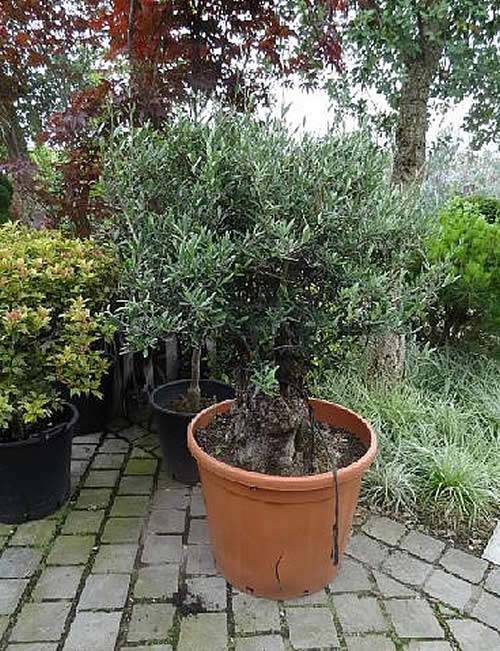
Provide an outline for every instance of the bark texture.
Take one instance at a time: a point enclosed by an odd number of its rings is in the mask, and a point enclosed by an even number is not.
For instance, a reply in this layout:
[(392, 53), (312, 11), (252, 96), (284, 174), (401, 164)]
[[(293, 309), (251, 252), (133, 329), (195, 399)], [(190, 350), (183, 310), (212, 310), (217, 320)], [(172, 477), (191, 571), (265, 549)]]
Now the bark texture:
[(18, 117), (15, 105), (16, 95), (16, 91), (10, 79), (0, 71), (0, 140), (6, 149), (8, 158), (13, 160), (27, 157), (27, 147), (22, 128), (19, 123)]

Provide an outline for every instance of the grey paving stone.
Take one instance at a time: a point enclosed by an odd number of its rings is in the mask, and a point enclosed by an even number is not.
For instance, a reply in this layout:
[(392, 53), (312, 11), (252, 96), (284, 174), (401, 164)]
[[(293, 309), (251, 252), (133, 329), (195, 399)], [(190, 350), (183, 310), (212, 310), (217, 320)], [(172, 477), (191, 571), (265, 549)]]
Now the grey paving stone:
[(83, 489), (81, 490), (77, 501), (75, 505), (75, 509), (94, 510), (106, 508), (111, 498), (112, 490), (107, 488), (95, 489)]
[(128, 641), (135, 642), (139, 642), (153, 640), (162, 640), (166, 638), (172, 625), (175, 609), (173, 605), (169, 604), (135, 604), (133, 608), (128, 630)]
[(424, 585), (424, 591), (431, 596), (455, 608), (462, 610), (471, 598), (473, 593), (473, 586), (470, 584), (440, 569), (435, 569)]
[(27, 644), (22, 643), (20, 644), (12, 644), (7, 647), (6, 651), (57, 651), (57, 643), (31, 643), (31, 642)]
[(374, 571), (373, 574), (377, 584), (378, 589), (382, 596), (386, 598), (401, 597), (408, 597), (416, 595), (417, 593), (394, 579), (393, 579), (382, 573)]
[(112, 437), (107, 437), (106, 439), (100, 447), (99, 450), (100, 453), (121, 453), (129, 451), (130, 446), (128, 442), (118, 438)]
[[(133, 449), (130, 456), (130, 460), (141, 459), (150, 460), (154, 460), (155, 458), (152, 452), (147, 451), (137, 445)], [(141, 473), (136, 473), (139, 474)]]
[(0, 616), (12, 614), (16, 608), (21, 598), (23, 591), (28, 583), (28, 579), (0, 579)]
[(143, 563), (148, 564), (175, 563), (180, 562), (182, 554), (182, 540), (181, 536), (169, 536), (148, 535), (145, 540), (142, 557)]
[(432, 537), (417, 531), (411, 531), (401, 542), (399, 546), (403, 549), (429, 562), (435, 562), (443, 551), (446, 545), (445, 543)]
[(137, 543), (140, 537), (144, 520), (141, 518), (110, 518), (107, 522), (104, 529), (102, 537), (102, 541), (108, 543)]
[(391, 618), (398, 636), (402, 638), (410, 638), (435, 639), (444, 638), (444, 632), (438, 622), (429, 604), (424, 599), (412, 599), (410, 600), (403, 599), (399, 600), (391, 600), (385, 602), (386, 608)]
[(35, 642), (58, 641), (62, 634), (66, 618), (70, 609), (70, 603), (56, 602), (58, 603), (28, 603), (24, 605), (11, 634), (10, 641), (15, 642)]
[(382, 569), (394, 578), (402, 582), (415, 586), (421, 586), (434, 568), (429, 564), (413, 557), (404, 552), (394, 551), (386, 560), (383, 564)]
[(439, 563), (449, 571), (473, 583), (479, 583), (482, 579), (489, 564), (484, 560), (476, 557), (456, 549), (448, 549)]
[(82, 444), (98, 444), (103, 436), (102, 432), (89, 433), (91, 434), (79, 435), (73, 439), (73, 445)]
[(119, 469), (124, 461), (125, 457), (125, 454), (106, 454), (97, 454), (92, 463), (92, 470), (100, 469), (98, 470), (107, 469)]
[(333, 597), (333, 602), (343, 630), (345, 634), (376, 632), (384, 632), (388, 627), (380, 607), (377, 601), (374, 597), (359, 597), (356, 595), (346, 594)]
[(500, 566), (500, 520), (499, 520), (493, 533), (482, 555), (483, 559)]
[(331, 593), (352, 592), (368, 591), (372, 588), (367, 571), (360, 563), (345, 557), (341, 562), (340, 568), (337, 576), (333, 582), (329, 587)]
[(207, 521), (204, 519), (192, 519), (190, 523), (188, 540), (189, 544), (209, 544), (209, 538)]
[(491, 629), (477, 622), (467, 619), (450, 619), (448, 622), (452, 635), (458, 643), (461, 651), (491, 651), (500, 649), (500, 635)]
[(7, 628), (9, 621), (9, 617), (5, 616), (0, 616), (0, 637), (2, 636), (4, 632)]
[(376, 541), (362, 533), (358, 533), (350, 538), (346, 551), (347, 554), (357, 559), (366, 563), (372, 567), (378, 567), (388, 555), (389, 551), (388, 547)]
[(138, 548), (138, 544), (106, 544), (101, 546), (96, 556), (92, 570), (93, 574), (110, 573), (121, 573), (130, 574), (133, 568)]
[(241, 638), (236, 640), (236, 651), (285, 651), (285, 648), (283, 640), (279, 635), (266, 635), (264, 636), (259, 636), (247, 638)]
[(493, 569), (488, 576), (485, 583), (485, 587), (492, 592), (500, 596), (500, 568), (497, 569)]
[(134, 589), (134, 598), (162, 598), (171, 598), (178, 590), (178, 584), (179, 566), (176, 564), (164, 564), (166, 565), (143, 567), (138, 570), (138, 574)]
[(175, 509), (184, 510), (188, 507), (189, 497), (185, 489), (173, 488), (164, 488), (158, 490), (154, 496), (153, 505), (153, 509)]
[(45, 520), (39, 520), (21, 524), (17, 528), (15, 533), (10, 542), (11, 545), (32, 546), (43, 546), (47, 545), (54, 535), (56, 530), (57, 523)]
[(85, 460), (90, 458), (94, 453), (97, 447), (97, 444), (85, 444), (83, 445), (73, 444), (72, 449), (72, 456), (71, 454), (73, 460)]
[(449, 642), (443, 640), (439, 641), (436, 640), (432, 641), (426, 641), (412, 640), (406, 648), (405, 651), (453, 651), (453, 650)]
[(14, 548), (5, 549), (0, 557), (0, 578), (26, 578), (31, 576), (35, 571), (40, 561), (42, 554), (39, 550), (31, 548)]
[(185, 529), (185, 512), (178, 510), (167, 510), (163, 509), (153, 511), (148, 522), (147, 527), (148, 532), (154, 533), (173, 534), (178, 533), (182, 534)]
[(139, 425), (135, 424), (128, 427), (123, 428), (119, 427), (119, 433), (121, 438), (125, 438), (129, 441), (134, 441), (140, 438), (145, 434), (146, 430)]
[(150, 495), (153, 489), (154, 479), (152, 476), (134, 476), (130, 475), (128, 476), (124, 476), (120, 482), (118, 490), (118, 495)]
[(78, 612), (72, 624), (66, 641), (63, 647), (64, 651), (109, 651), (115, 648), (117, 638), (122, 614), (118, 612), (107, 613), (101, 612)]
[(92, 549), (95, 543), (95, 537), (91, 535), (76, 536), (74, 535), (69, 535), (65, 536), (61, 536), (57, 538), (47, 559), (47, 565), (76, 565), (85, 564), (92, 552)]
[(157, 459), (141, 458), (133, 458), (129, 460), (125, 468), (125, 475), (154, 475), (157, 469), (158, 463)]
[(323, 647), (337, 647), (339, 643), (333, 619), (330, 611), (326, 608), (320, 607), (318, 608), (296, 608), (287, 610), (287, 616), (290, 634), (290, 640), (294, 648), (305, 649), (315, 649)]
[(223, 651), (227, 649), (227, 632), (226, 615), (223, 613), (209, 613), (185, 618), (181, 620), (180, 636), (177, 651), (211, 651)]
[(76, 595), (83, 572), (85, 566), (54, 567), (48, 567), (44, 569), (40, 577), (32, 594), (33, 601), (41, 601), (51, 599), (73, 599)]
[(388, 638), (382, 635), (369, 635), (361, 637), (346, 637), (347, 647), (348, 651), (395, 651), (394, 643)]
[(113, 504), (110, 515), (113, 517), (125, 517), (144, 516), (147, 514), (149, 502), (149, 496), (141, 495), (136, 496), (117, 496)]
[(495, 596), (485, 591), (483, 591), (478, 602), (471, 612), (473, 616), (486, 624), (499, 631), (500, 631), (500, 597)]
[(191, 517), (197, 517), (206, 515), (206, 509), (204, 499), (202, 493), (193, 493), (191, 497), (190, 509), (190, 513)]
[(226, 609), (226, 582), (222, 577), (216, 576), (211, 577), (196, 577), (187, 580), (187, 599), (188, 603), (196, 604), (200, 604), (204, 610), (211, 611), (221, 611)]
[(323, 590), (310, 594), (304, 595), (295, 599), (288, 600), (284, 601), (286, 606), (297, 606), (299, 607), (315, 605), (328, 605), (328, 596), (324, 589)]
[(127, 597), (130, 580), (130, 576), (123, 574), (95, 574), (87, 577), (78, 605), (78, 610), (110, 610), (123, 608), (125, 604)]
[(91, 488), (114, 487), (119, 475), (119, 470), (94, 470), (89, 473), (85, 482), (85, 488)]
[(124, 646), (120, 647), (121, 651), (126, 651), (127, 649), (130, 651), (173, 651), (171, 644), (152, 644), (154, 645), (141, 646), (143, 645), (138, 646), (134, 645), (135, 646)]
[(393, 520), (386, 517), (376, 516), (371, 516), (362, 528), (364, 532), (384, 542), (395, 546), (405, 534), (408, 530), (403, 525)]
[(15, 531), (17, 525), (0, 523), (0, 536), (7, 536), (11, 534), (11, 533)]
[(198, 544), (200, 545), (188, 545), (187, 550), (187, 565), (186, 570), (188, 574), (197, 574), (212, 575), (217, 573), (211, 547), (207, 545)]
[(101, 510), (99, 511), (74, 511), (69, 514), (62, 529), (63, 534), (97, 533), (99, 531), (105, 512)]
[(267, 631), (280, 630), (279, 612), (277, 602), (265, 599), (258, 599), (250, 595), (239, 592), (233, 595), (233, 610), (236, 633), (253, 633)]

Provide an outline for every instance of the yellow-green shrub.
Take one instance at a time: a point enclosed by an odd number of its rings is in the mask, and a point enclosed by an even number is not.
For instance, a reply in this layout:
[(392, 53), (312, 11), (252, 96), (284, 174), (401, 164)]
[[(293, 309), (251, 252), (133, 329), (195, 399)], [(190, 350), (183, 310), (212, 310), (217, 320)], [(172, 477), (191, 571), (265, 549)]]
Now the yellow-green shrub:
[(0, 440), (26, 437), (37, 425), (57, 416), (65, 392), (71, 395), (90, 394), (99, 395), (99, 388), (108, 364), (103, 352), (103, 341), (112, 337), (113, 327), (104, 313), (112, 288), (116, 266), (113, 254), (90, 240), (70, 239), (58, 231), (36, 230), (10, 222), (0, 227)]

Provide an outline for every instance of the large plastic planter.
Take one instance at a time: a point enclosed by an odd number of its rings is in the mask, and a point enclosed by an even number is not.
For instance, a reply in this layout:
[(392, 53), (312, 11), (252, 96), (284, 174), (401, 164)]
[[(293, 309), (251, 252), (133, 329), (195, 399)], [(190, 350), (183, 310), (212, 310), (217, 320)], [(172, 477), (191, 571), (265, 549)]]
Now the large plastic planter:
[[(332, 473), (298, 477), (281, 477), (246, 471), (221, 462), (207, 454), (198, 446), (194, 434), (198, 428), (206, 426), (216, 415), (230, 410), (232, 401), (226, 401), (204, 410), (193, 419), (188, 430), (188, 446), (197, 461), (206, 505), (209, 533), (217, 568), (230, 583), (239, 589), (258, 596), (276, 599), (291, 599), (316, 592), (334, 580), (339, 566), (333, 562), (333, 537), (332, 532), (335, 516), (334, 484)], [(370, 425), (355, 413), (341, 406), (320, 400), (310, 400), (317, 420), (348, 429), (365, 443), (369, 448), (361, 459), (338, 472), (338, 549), (341, 559), (349, 537), (363, 475), (373, 461), (377, 448), (376, 434)]]
[(66, 404), (64, 416), (66, 420), (60, 424), (40, 432), (24, 441), (0, 443), (0, 523), (20, 523), (28, 520), (39, 519), (51, 514), (67, 501), (70, 495), (71, 481), (70, 467), (73, 432), (78, 418), (78, 411), (72, 404)]
[[(166, 405), (185, 396), (190, 384), (190, 380), (181, 380), (168, 383), (157, 388), (151, 393), (151, 404), (153, 408), (155, 427), (159, 435), (163, 458), (168, 473), (177, 481), (188, 484), (196, 484), (199, 480), (197, 465), (190, 453), (187, 446), (187, 433), (188, 425), (196, 414), (186, 412), (182, 413), (169, 409)], [(234, 390), (224, 383), (213, 380), (200, 380), (200, 387), (203, 397), (211, 397), (215, 396), (216, 400), (224, 400), (234, 397)]]

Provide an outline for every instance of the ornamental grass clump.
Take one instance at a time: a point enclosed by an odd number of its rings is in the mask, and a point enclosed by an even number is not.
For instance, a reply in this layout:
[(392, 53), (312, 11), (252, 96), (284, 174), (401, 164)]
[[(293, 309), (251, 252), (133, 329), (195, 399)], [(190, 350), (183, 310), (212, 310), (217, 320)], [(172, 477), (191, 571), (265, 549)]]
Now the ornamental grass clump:
[(103, 351), (104, 342), (112, 337), (113, 327), (104, 312), (108, 303), (116, 267), (114, 256), (107, 250), (88, 240), (69, 239), (58, 231), (36, 230), (10, 222), (0, 227), (0, 442), (29, 438), (32, 434), (57, 421), (62, 409), (65, 395), (93, 394), (98, 396), (102, 378), (109, 366)]
[[(316, 473), (314, 432), (307, 400), (307, 375), (314, 361), (322, 356), (327, 344), (389, 327), (399, 329), (421, 301), (423, 291), (407, 282), (406, 263), (415, 256), (420, 240), (420, 225), (411, 199), (391, 189), (386, 174), (386, 158), (365, 133), (292, 137), (281, 121), (262, 122), (250, 116), (222, 114), (205, 123), (178, 118), (161, 134), (146, 129), (126, 135), (107, 164), (111, 202), (120, 199), (122, 210), (113, 228), (120, 233), (122, 257), (129, 265), (120, 313), (129, 346), (145, 351), (160, 335), (196, 333), (198, 344), (208, 336), (216, 342), (218, 354), (233, 371), (238, 394), (223, 445), (233, 464), (260, 472), (283, 475)], [(150, 183), (147, 196), (140, 191), (139, 160), (145, 160), (153, 175), (162, 170), (158, 193)]]

